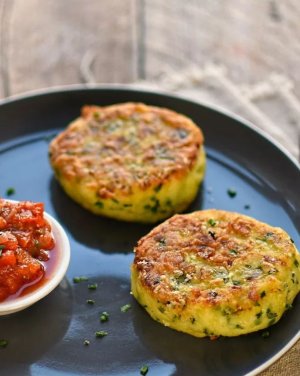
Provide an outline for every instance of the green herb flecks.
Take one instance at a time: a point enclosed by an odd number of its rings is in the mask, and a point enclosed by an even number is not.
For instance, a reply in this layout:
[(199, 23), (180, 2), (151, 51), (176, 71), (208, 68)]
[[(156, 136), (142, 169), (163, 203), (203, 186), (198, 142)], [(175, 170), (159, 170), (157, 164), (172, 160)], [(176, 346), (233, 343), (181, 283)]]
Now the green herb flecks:
[(109, 316), (108, 312), (105, 311), (101, 313), (99, 318), (100, 320), (100, 322), (107, 322), (109, 320)]
[(132, 207), (132, 204), (125, 203), (124, 205), (123, 203), (123, 207)]
[(277, 318), (277, 313), (273, 312), (268, 308), (267, 310), (267, 314), (266, 312), (268, 318), (271, 319), (275, 318), (276, 316)]
[(144, 376), (148, 373), (149, 369), (150, 368), (146, 365), (143, 365), (140, 369), (140, 374), (143, 376)]
[(131, 304), (126, 304), (124, 305), (120, 308), (121, 312), (125, 313), (129, 311), (131, 308)]
[(234, 249), (230, 249), (229, 252), (229, 253), (233, 255), (237, 255), (238, 253), (238, 251)]
[(6, 196), (11, 196), (11, 195), (15, 194), (15, 189), (13, 187), (9, 187), (6, 191)]
[(89, 284), (88, 287), (89, 290), (96, 290), (98, 286), (97, 283), (92, 283), (94, 284)]
[(251, 208), (249, 204), (245, 204), (247, 205), (244, 205), (244, 209), (249, 210)]
[(78, 277), (74, 277), (73, 280), (74, 283), (78, 283), (86, 281), (88, 281), (88, 277), (84, 276), (76, 276)]
[(213, 219), (209, 219), (208, 222), (209, 225), (213, 227), (215, 226), (217, 222)]
[(266, 296), (266, 292), (264, 291), (263, 290), (260, 294), (261, 299), (262, 298)]
[(297, 268), (299, 265), (299, 263), (297, 259), (294, 260), (294, 264)]
[(261, 335), (262, 337), (263, 338), (268, 338), (270, 336), (270, 332), (268, 331), (264, 331), (264, 333), (263, 331)]
[(95, 204), (96, 207), (100, 209), (101, 209), (105, 206), (104, 205), (102, 201), (96, 201)]
[(157, 185), (154, 189), (154, 190), (156, 193), (160, 191), (162, 187), (162, 184)]
[(232, 198), (233, 198), (237, 195), (237, 191), (233, 188), (229, 188), (227, 191), (228, 196)]
[(6, 348), (8, 345), (8, 340), (4, 339), (0, 339), (0, 347), (2, 348)]
[(95, 337), (98, 338), (102, 338), (108, 335), (108, 332), (106, 331), (96, 331), (95, 333)]
[(95, 303), (95, 301), (91, 299), (87, 299), (86, 302), (86, 303), (90, 305), (94, 305)]

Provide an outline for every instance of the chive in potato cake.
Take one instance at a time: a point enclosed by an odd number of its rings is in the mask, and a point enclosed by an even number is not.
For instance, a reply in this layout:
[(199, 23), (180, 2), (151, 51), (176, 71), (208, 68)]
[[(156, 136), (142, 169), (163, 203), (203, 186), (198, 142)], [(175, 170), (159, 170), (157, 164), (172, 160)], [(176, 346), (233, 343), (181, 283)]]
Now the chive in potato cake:
[(123, 103), (104, 107), (88, 106), (83, 107), (81, 116), (73, 122), (51, 142), (49, 152), (51, 165), (59, 182), (68, 195), (81, 205), (94, 213), (122, 220), (142, 222), (155, 222), (187, 208), (196, 196), (200, 184), (203, 179), (205, 167), (205, 156), (202, 131), (189, 118), (170, 110), (138, 103)]
[(205, 210), (183, 215), (176, 215), (159, 225), (139, 241), (135, 250), (135, 258), (132, 267), (132, 293), (138, 301), (154, 319), (169, 327), (198, 337), (235, 336), (252, 332), (268, 327), (278, 321), (286, 310), (290, 308), (295, 297), (299, 293), (300, 269), (300, 259), (299, 254), (288, 234), (280, 228), (275, 228), (244, 215), (218, 210)]

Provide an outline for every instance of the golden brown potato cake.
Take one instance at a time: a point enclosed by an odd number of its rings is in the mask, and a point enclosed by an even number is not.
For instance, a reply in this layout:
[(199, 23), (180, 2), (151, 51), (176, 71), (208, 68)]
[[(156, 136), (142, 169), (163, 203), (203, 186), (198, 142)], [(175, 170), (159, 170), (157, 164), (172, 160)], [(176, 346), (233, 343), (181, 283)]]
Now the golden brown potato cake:
[(127, 221), (154, 222), (186, 209), (195, 197), (204, 175), (205, 161), (202, 132), (190, 119), (173, 111), (138, 103), (125, 103), (105, 107), (89, 106), (83, 107), (81, 117), (72, 122), (67, 129), (58, 135), (50, 144), (50, 161), (56, 176), (64, 189), (74, 200), (93, 213)]
[(295, 296), (299, 293), (300, 267), (299, 269), (300, 257), (289, 235), (284, 231), (240, 214), (217, 210), (206, 210), (184, 215), (176, 215), (158, 226), (140, 240), (135, 250), (135, 258), (132, 267), (132, 293), (138, 301), (154, 319), (169, 327), (198, 337), (211, 336), (235, 336), (263, 329), (277, 322), (285, 311), (290, 308)]

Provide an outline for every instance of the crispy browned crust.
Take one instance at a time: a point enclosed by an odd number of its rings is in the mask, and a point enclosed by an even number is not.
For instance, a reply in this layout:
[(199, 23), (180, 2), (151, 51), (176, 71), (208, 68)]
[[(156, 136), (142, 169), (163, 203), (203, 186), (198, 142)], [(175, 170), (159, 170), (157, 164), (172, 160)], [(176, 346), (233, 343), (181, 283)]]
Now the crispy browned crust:
[(217, 210), (207, 210), (184, 215), (176, 215), (155, 228), (138, 242), (135, 252), (133, 267), (138, 273), (139, 281), (150, 295), (163, 304), (171, 304), (174, 308), (201, 303), (202, 307), (228, 304), (233, 306), (236, 311), (250, 309), (260, 298), (261, 286), (269, 286), (270, 290), (277, 288), (272, 283), (281, 273), (283, 268), (290, 270), (300, 263), (294, 258), (297, 253), (292, 241), (286, 233), (279, 228), (275, 228), (251, 218), (240, 214)]
[(83, 106), (81, 117), (74, 122), (64, 131), (57, 136), (50, 144), (50, 161), (58, 177), (67, 180), (77, 182), (85, 182), (91, 189), (95, 190), (100, 198), (106, 198), (113, 197), (116, 192), (126, 195), (131, 194), (135, 187), (144, 190), (152, 186), (163, 184), (172, 177), (180, 177), (188, 173), (194, 165), (199, 154), (199, 149), (203, 143), (203, 136), (201, 131), (190, 119), (171, 110), (146, 105), (139, 103), (125, 103), (105, 107), (91, 106)]

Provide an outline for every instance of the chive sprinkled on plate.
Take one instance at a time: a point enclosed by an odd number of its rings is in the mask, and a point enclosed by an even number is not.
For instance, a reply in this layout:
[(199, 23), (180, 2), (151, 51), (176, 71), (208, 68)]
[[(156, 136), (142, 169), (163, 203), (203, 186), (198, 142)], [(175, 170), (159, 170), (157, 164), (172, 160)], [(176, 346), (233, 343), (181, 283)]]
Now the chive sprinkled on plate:
[(268, 338), (270, 336), (270, 332), (268, 331), (263, 331), (261, 335), (263, 339), (264, 338)]
[(95, 303), (95, 301), (91, 299), (87, 299), (86, 302), (86, 303), (90, 305), (94, 305)]
[(124, 313), (130, 310), (131, 308), (131, 304), (126, 304), (124, 305), (120, 308), (121, 312), (125, 312)]
[(74, 277), (73, 280), (74, 283), (78, 283), (86, 281), (88, 281), (88, 278), (84, 276), (76, 276), (78, 277)]
[(105, 311), (100, 314), (100, 318), (99, 318), (101, 322), (107, 322), (109, 320), (109, 316), (108, 312)]
[(98, 286), (97, 283), (92, 283), (94, 284), (89, 284), (88, 287), (89, 290), (96, 290)]
[(233, 198), (237, 195), (237, 191), (233, 188), (229, 188), (227, 191), (228, 196), (232, 198)]
[(96, 338), (102, 338), (108, 335), (108, 332), (106, 331), (96, 331), (95, 334)]
[(2, 348), (6, 348), (8, 344), (8, 341), (5, 339), (0, 339), (0, 347)]
[(244, 205), (244, 209), (249, 210), (251, 208), (249, 204), (245, 204), (247, 205)]
[(147, 365), (143, 365), (140, 369), (140, 374), (144, 376), (148, 373), (149, 369)]

